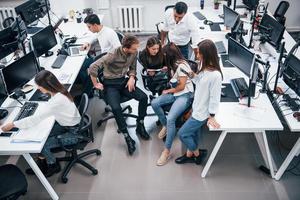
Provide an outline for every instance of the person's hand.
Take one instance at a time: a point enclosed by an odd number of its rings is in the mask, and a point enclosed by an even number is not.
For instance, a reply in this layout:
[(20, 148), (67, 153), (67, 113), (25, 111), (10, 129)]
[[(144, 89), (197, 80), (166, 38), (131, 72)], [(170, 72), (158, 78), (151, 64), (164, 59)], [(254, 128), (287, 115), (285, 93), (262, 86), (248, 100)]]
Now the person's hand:
[(214, 117), (209, 117), (207, 122), (207, 126), (211, 126), (211, 127), (216, 129), (220, 128), (220, 124), (218, 123)]
[(160, 70), (163, 72), (167, 72), (168, 71), (168, 67), (166, 66), (165, 66)]
[(2, 128), (2, 131), (7, 131), (11, 130), (14, 126), (15, 125), (11, 122), (7, 124), (3, 126), (2, 126), (1, 130)]
[(84, 43), (86, 44), (83, 44), (80, 48), (81, 51), (88, 50), (90, 48), (90, 44), (88, 43)]
[(188, 72), (188, 77), (190, 78), (194, 78), (195, 74), (192, 70), (191, 72)]
[(134, 76), (130, 76), (130, 77), (126, 85), (127, 88), (128, 86), (128, 91), (131, 92), (135, 90), (135, 80)]
[(103, 84), (99, 83), (95, 83), (97, 84), (94, 84), (94, 88), (101, 90), (105, 89), (104, 88)]
[(171, 92), (168, 90), (164, 90), (163, 89), (162, 94), (167, 94)]

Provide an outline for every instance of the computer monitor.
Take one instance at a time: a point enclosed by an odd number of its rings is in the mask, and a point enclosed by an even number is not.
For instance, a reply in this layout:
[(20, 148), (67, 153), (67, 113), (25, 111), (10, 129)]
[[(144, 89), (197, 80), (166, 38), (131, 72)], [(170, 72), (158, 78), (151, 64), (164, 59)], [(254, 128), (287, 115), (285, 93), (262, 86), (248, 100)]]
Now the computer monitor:
[(46, 53), (57, 44), (57, 42), (54, 31), (53, 27), (50, 25), (49, 25), (32, 36), (31, 39), (32, 46), (37, 57), (39, 57), (44, 54)]
[(296, 94), (300, 96), (300, 60), (295, 55), (291, 54), (286, 58), (286, 59), (284, 63), (283, 79), (286, 84), (293, 90), (294, 90)]
[(29, 81), (38, 73), (39, 69), (37, 61), (35, 56), (33, 52), (29, 53), (18, 60), (9, 65), (2, 69), (2, 73), (3, 79), (5, 83), (6, 89), (7, 94), (12, 94), (16, 89), (20, 88)]
[(232, 38), (230, 37), (228, 41), (228, 61), (240, 70), (246, 75), (250, 78), (252, 77), (252, 69), (255, 62), (255, 54), (253, 53), (248, 49), (244, 46), (239, 43)]
[(254, 10), (257, 6), (259, 2), (259, 0), (243, 0), (243, 2), (242, 0), (243, 4), (247, 6), (250, 10)]
[(11, 27), (13, 31), (17, 33), (17, 38), (18, 36), (19, 41), (24, 41), (27, 37), (27, 28), (25, 23), (20, 16), (18, 16), (14, 19), (16, 20), (11, 24), (10, 28)]
[(260, 23), (259, 30), (260, 34), (265, 38), (266, 38), (267, 42), (269, 43), (277, 49), (279, 48), (285, 29), (285, 27), (281, 24), (274, 18), (271, 16), (267, 14), (264, 14), (262, 19)]
[(224, 21), (224, 26), (231, 28), (233, 28), (236, 24), (239, 18), (239, 14), (230, 8), (225, 5), (223, 5)]
[(47, 5), (40, 0), (29, 0), (16, 7), (15, 8), (15, 12), (22, 17), (22, 18), (27, 26), (28, 25), (34, 22), (40, 18), (44, 17), (47, 12), (45, 6), (42, 5)]
[(1, 31), (0, 32), (0, 59), (1, 59), (7, 56), (12, 53), (18, 49), (18, 42), (17, 35), (18, 33), (14, 31), (13, 30), (11, 27), (9, 27)]

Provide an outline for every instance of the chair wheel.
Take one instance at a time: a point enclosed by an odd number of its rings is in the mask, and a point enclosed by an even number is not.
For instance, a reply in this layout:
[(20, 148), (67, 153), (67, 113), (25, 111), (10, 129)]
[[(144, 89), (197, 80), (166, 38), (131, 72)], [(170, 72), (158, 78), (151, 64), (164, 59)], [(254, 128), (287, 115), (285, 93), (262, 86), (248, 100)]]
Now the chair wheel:
[(132, 113), (132, 107), (130, 107), (132, 106), (128, 107), (128, 112), (131, 113)]
[(98, 174), (98, 170), (96, 169), (92, 171), (93, 175), (97, 175)]
[(68, 182), (68, 178), (64, 177), (61, 178), (61, 179), (63, 183), (67, 183)]
[(101, 155), (101, 151), (99, 150), (97, 150), (96, 153), (96, 155)]

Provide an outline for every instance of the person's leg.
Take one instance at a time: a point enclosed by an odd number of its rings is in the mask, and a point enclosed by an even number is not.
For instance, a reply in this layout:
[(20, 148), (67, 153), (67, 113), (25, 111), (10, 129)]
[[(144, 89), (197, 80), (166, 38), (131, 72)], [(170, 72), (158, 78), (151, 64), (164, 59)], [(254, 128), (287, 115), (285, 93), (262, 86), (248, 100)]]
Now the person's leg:
[(164, 111), (162, 107), (165, 105), (172, 104), (175, 100), (175, 96), (174, 98), (173, 94), (164, 94), (152, 100), (151, 105), (155, 113), (158, 117), (162, 125), (165, 126), (167, 125), (167, 120)]

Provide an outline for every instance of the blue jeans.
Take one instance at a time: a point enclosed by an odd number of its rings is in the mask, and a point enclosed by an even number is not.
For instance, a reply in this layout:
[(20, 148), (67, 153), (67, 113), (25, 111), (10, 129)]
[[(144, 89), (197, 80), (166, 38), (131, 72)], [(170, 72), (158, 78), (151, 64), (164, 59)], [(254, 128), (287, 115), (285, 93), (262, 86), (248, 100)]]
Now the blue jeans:
[[(182, 115), (187, 108), (191, 105), (191, 101), (192, 93), (190, 92), (175, 97), (173, 94), (164, 94), (152, 100), (151, 105), (154, 111), (158, 117), (160, 121), (163, 126), (166, 126), (167, 130), (167, 137), (165, 143), (165, 147), (170, 150), (174, 139), (176, 134), (176, 128), (175, 123), (177, 118)], [(165, 105), (170, 105), (168, 104), (172, 104), (171, 108), (168, 113), (167, 118), (165, 115), (164, 111), (162, 107)]]
[(179, 46), (178, 47), (181, 53), (184, 57), (185, 59), (189, 59), (188, 54), (189, 56), (189, 42), (187, 45)]
[(207, 121), (208, 120), (201, 121), (197, 120), (192, 117), (190, 117), (184, 124), (180, 129), (178, 132), (179, 137), (182, 142), (186, 146), (188, 150), (193, 151), (194, 151), (197, 149), (198, 145), (198, 137), (201, 133), (201, 128)]

